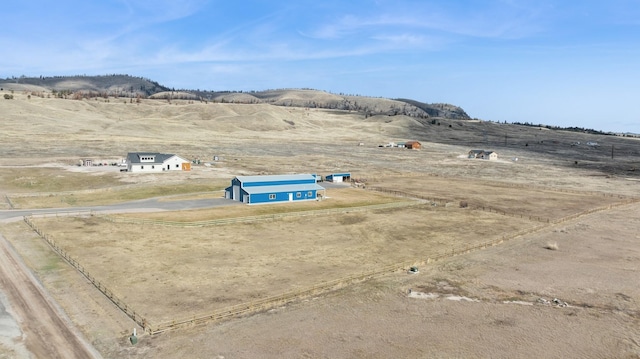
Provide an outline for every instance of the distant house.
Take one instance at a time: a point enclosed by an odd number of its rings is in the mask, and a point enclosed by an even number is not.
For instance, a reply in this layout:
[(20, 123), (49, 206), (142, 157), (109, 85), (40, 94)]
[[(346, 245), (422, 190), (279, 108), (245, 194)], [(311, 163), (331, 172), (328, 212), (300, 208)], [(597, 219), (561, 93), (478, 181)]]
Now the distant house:
[(128, 172), (152, 172), (175, 171), (191, 171), (191, 163), (187, 160), (174, 154), (168, 154), (144, 152), (132, 152), (127, 155), (126, 163)]
[(470, 150), (468, 154), (468, 158), (484, 159), (489, 160), (495, 160), (499, 157), (497, 153), (493, 151), (477, 150)]
[(248, 204), (260, 204), (286, 202), (303, 201), (315, 200), (323, 196), (319, 193), (325, 188), (317, 184), (317, 177), (311, 174), (295, 174), (293, 175), (276, 175), (254, 176), (237, 176), (231, 182), (231, 186), (225, 189), (225, 198), (230, 199)]
[(326, 181), (337, 183), (340, 182), (349, 182), (351, 179), (351, 174), (349, 173), (334, 173), (329, 175), (325, 176)]
[(407, 141), (405, 144), (405, 148), (410, 149), (420, 149), (421, 147), (421, 143), (417, 141)]
[(406, 142), (400, 142), (396, 143), (394, 142), (390, 142), (386, 144), (379, 145), (378, 147), (384, 147), (401, 148), (416, 149), (420, 149), (421, 147), (421, 143), (417, 141), (408, 141)]
[(484, 152), (484, 150), (470, 150), (468, 156), (468, 158), (472, 158), (471, 159), (475, 158), (479, 158)]
[(492, 160), (496, 160), (498, 158), (498, 154), (496, 152), (490, 151), (485, 151), (482, 157), (484, 159)]

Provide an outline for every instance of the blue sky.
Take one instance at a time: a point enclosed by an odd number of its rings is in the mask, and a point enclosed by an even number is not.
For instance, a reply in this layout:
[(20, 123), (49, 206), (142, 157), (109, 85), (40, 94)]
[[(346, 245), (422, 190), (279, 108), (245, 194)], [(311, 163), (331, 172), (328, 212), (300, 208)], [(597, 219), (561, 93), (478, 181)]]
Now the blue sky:
[(147, 77), (169, 87), (208, 90), (260, 90), (278, 88), (311, 88), (338, 93), (394, 98), (409, 98), (428, 103), (445, 102), (461, 106), (470, 116), (486, 120), (586, 127), (600, 130), (640, 133), (640, 0), (579, 1), (521, 0), (421, 0), (286, 1), (148, 0), (31, 0), (5, 2), (0, 13), (0, 77), (25, 76), (128, 74)]

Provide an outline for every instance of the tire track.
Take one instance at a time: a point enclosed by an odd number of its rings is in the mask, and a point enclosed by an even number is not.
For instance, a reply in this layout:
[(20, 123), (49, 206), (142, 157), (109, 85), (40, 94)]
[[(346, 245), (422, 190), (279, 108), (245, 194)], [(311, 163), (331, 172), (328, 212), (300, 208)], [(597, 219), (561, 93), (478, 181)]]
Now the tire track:
[(0, 234), (0, 289), (4, 292), (24, 335), (24, 342), (27, 349), (36, 358), (58, 358), (62, 359), (75, 358), (101, 358), (100, 354), (87, 343), (83, 339), (61, 310), (49, 297), (41, 285), (22, 261), (6, 239)]

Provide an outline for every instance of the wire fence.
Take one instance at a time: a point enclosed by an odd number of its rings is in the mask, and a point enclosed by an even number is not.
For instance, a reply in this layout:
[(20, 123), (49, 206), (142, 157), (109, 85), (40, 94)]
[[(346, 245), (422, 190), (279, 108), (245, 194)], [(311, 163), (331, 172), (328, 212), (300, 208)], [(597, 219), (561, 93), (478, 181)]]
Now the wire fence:
[[(555, 225), (597, 212), (603, 211), (628, 204), (640, 202), (640, 199), (628, 198), (619, 202), (587, 210), (530, 227), (476, 244), (458, 246), (410, 261), (385, 265), (369, 270), (276, 295), (263, 298), (216, 310), (211, 313), (157, 323), (153, 324), (118, 297), (108, 288), (93, 276), (74, 258), (58, 245), (49, 235), (45, 234), (34, 224), (31, 216), (25, 216), (24, 220), (40, 237), (44, 239), (55, 252), (90, 281), (93, 285), (145, 331), (151, 335), (171, 330), (207, 323), (217, 322), (236, 317), (244, 316), (264, 311), (311, 296), (317, 295), (344, 287), (357, 282), (379, 277), (401, 270), (406, 270), (413, 266), (427, 264), (500, 244), (506, 241), (537, 232)], [(257, 220), (266, 220), (261, 216), (240, 218), (240, 221)], [(370, 206), (357, 208), (361, 210), (383, 208), (392, 208), (388, 206)], [(285, 215), (276, 217), (266, 216), (270, 220), (288, 217)], [(349, 212), (355, 209), (342, 209), (342, 212)], [(164, 221), (160, 221), (160, 225), (165, 225)], [(158, 224), (156, 220), (151, 224)], [(412, 195), (410, 197), (421, 198)], [(405, 207), (408, 203), (402, 203)], [(304, 213), (310, 215), (315, 213)], [(185, 224), (178, 222), (181, 226)]]
[[(368, 190), (389, 194), (396, 196), (419, 199), (431, 202), (433, 204), (446, 206), (455, 202), (455, 200), (434, 197), (430, 197), (408, 192), (375, 187), (367, 187)], [(551, 219), (543, 217), (526, 215), (516, 213), (512, 213), (499, 209), (488, 206), (471, 204), (466, 201), (460, 201), (460, 205), (471, 209), (472, 210), (479, 210), (492, 213), (496, 213), (502, 215), (517, 218), (522, 218), (544, 223), (550, 223)]]
[[(496, 181), (492, 179), (490, 183), (492, 188), (500, 187), (511, 188), (518, 188), (536, 191), (550, 192), (567, 193), (583, 195), (598, 196), (625, 199), (634, 198), (632, 196), (614, 193), (594, 191), (590, 191), (557, 187), (551, 187), (527, 183), (519, 183)], [(434, 173), (403, 173), (402, 176), (404, 178), (408, 177), (413, 178), (423, 177), (450, 178), (445, 175)], [(372, 184), (382, 182), (375, 179), (375, 177), (366, 180), (367, 184)], [(488, 183), (488, 180), (484, 179), (479, 179), (479, 181)]]
[[(473, 204), (466, 201), (459, 201), (460, 205), (463, 205), (473, 210), (476, 210), (494, 213), (515, 218), (520, 218), (543, 223), (557, 223), (558, 219), (554, 219), (545, 217), (527, 215), (522, 213), (510, 212), (500, 209), (484, 205)], [(418, 194), (408, 192), (375, 187), (367, 187), (367, 190), (390, 194), (396, 196), (424, 200), (437, 205), (448, 205), (455, 202), (457, 200), (423, 196)], [(591, 192), (567, 191), (567, 193), (586, 194), (614, 198), (618, 198), (620, 201), (613, 204), (595, 208), (596, 212), (600, 208), (608, 209), (613, 205), (622, 205), (640, 201), (640, 198), (629, 197), (627, 196), (607, 194), (608, 193)], [(591, 210), (578, 213), (574, 215), (580, 216)], [(559, 190), (559, 192), (564, 192), (566, 191)], [(574, 216), (573, 214), (568, 217)]]

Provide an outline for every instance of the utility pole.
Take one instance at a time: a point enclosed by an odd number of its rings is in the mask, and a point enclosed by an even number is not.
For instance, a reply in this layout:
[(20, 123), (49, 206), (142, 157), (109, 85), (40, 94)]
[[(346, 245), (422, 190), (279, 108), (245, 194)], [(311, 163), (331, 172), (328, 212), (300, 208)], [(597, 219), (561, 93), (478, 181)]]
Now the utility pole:
[(614, 156), (614, 146), (612, 143), (611, 152), (611, 157), (613, 160)]

